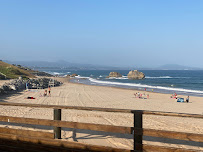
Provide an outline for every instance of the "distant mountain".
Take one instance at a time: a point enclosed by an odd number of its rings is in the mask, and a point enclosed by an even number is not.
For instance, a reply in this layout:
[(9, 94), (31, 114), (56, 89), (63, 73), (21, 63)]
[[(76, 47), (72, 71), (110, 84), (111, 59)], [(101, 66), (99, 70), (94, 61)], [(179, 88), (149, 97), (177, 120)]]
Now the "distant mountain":
[(11, 64), (13, 64), (20, 65), (31, 68), (41, 69), (48, 68), (52, 69), (53, 68), (57, 68), (73, 70), (135, 70), (133, 69), (140, 70), (203, 70), (203, 68), (201, 68), (191, 67), (174, 64), (167, 64), (156, 68), (146, 67), (139, 67), (135, 66), (125, 67), (119, 67), (107, 66), (88, 64), (72, 63), (62, 60), (54, 62), (42, 61), (4, 61)]
[(203, 69), (199, 68), (193, 67), (184, 66), (175, 64), (168, 64), (161, 66), (156, 69), (163, 70), (203, 70)]
[(59, 68), (79, 70), (108, 70), (115, 69), (113, 70), (119, 69), (118, 67), (104, 66), (98, 65), (86, 64), (72, 63), (65, 61), (61, 60), (56, 62), (40, 61), (5, 61), (8, 63), (13, 64), (20, 65), (32, 68)]

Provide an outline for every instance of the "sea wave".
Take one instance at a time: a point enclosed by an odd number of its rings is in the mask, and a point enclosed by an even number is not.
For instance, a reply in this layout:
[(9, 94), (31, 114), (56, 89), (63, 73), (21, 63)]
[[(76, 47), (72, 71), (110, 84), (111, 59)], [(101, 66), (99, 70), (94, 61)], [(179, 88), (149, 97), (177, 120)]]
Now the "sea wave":
[(57, 75), (64, 76), (72, 72), (58, 72), (48, 71), (47, 73), (54, 75)]
[(79, 76), (75, 76), (76, 78), (85, 79), (90, 79), (90, 77), (86, 77), (78, 75)]
[(125, 80), (123, 79), (128, 79), (128, 77), (127, 76), (124, 76), (120, 77), (110, 77), (105, 79), (120, 79)]
[(177, 91), (181, 92), (194, 93), (203, 94), (203, 91), (198, 90), (194, 90), (179, 88), (161, 87), (163, 86), (153, 86), (137, 83), (139, 84), (133, 83), (126, 83), (116, 82), (104, 81), (98, 80), (91, 78), (89, 78), (90, 81), (96, 83), (110, 85), (126, 86), (136, 87), (143, 88), (158, 89), (164, 90)]
[(174, 77), (169, 76), (165, 76), (153, 77), (147, 76), (144, 78), (151, 79), (169, 79)]
[(177, 77), (165, 76), (153, 77), (147, 76), (144, 78), (149, 79), (173, 79), (186, 78), (190, 78), (188, 77)]

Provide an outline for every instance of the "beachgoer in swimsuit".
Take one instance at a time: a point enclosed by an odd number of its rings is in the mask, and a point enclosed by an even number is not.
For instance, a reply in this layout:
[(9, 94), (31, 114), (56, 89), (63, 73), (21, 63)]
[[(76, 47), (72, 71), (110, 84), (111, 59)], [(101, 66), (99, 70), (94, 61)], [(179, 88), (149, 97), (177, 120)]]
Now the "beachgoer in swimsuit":
[(44, 91), (44, 96), (47, 96), (47, 90)]
[(48, 90), (49, 96), (51, 96), (51, 87), (49, 85)]
[(189, 95), (186, 99), (187, 104), (189, 101)]

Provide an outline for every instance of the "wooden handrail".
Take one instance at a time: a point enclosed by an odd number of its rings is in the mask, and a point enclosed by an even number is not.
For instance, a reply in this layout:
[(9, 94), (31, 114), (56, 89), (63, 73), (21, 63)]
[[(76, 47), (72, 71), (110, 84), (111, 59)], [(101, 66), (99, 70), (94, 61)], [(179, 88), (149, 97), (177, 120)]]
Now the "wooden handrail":
[[(49, 152), (50, 151), (55, 151), (57, 150), (52, 150), (54, 146), (55, 147), (64, 148), (80, 150), (85, 151), (90, 151), (107, 152), (131, 152), (131, 150), (116, 148), (111, 147), (103, 146), (92, 145), (75, 142), (66, 141), (54, 139), (47, 139), (43, 138), (29, 137), (16, 135), (8, 134), (0, 134), (0, 146), (1, 144), (1, 140), (13, 140), (18, 142), (19, 143), (25, 142), (28, 143), (32, 143), (38, 145), (39, 149), (41, 145), (46, 146), (50, 146)], [(60, 148), (59, 150), (56, 151), (60, 151)], [(68, 151), (67, 149), (66, 151)]]
[(145, 129), (135, 128), (135, 134), (139, 134), (140, 135), (156, 137), (165, 138), (175, 139), (182, 140), (198, 142), (203, 142), (203, 134), (197, 134), (191, 133), (179, 132), (171, 131), (161, 130), (149, 129)]
[[(86, 144), (76, 142), (57, 140), (50, 139), (31, 137), (27, 137), (14, 135), (6, 134), (0, 134), (0, 141), (7, 140), (15, 140), (20, 146), (20, 144), (25, 142), (29, 144), (30, 143), (37, 145), (36, 148), (37, 146), (40, 150), (40, 146), (50, 146), (49, 152), (50, 151), (55, 151), (52, 146), (61, 148), (61, 147), (65, 148), (69, 148), (81, 150), (86, 151), (108, 152), (132, 152), (132, 151), (133, 150), (114, 148), (105, 146), (101, 146)], [(146, 152), (156, 151), (167, 152), (198, 152), (198, 150), (187, 149), (181, 148), (175, 148), (163, 146), (148, 145), (144, 144), (142, 145), (137, 145), (138, 149), (138, 150), (134, 151), (133, 152), (137, 152), (141, 149)], [(9, 143), (8, 141), (7, 143)]]
[[(143, 136), (148, 136), (174, 139), (191, 141), (198, 142), (203, 142), (203, 134), (198, 134), (179, 132), (159, 130), (149, 129), (142, 129), (143, 119), (143, 114), (153, 115), (166, 116), (181, 117), (194, 118), (198, 118), (202, 119), (203, 115), (194, 114), (178, 113), (171, 112), (151, 111), (142, 110), (120, 109), (107, 108), (87, 107), (73, 106), (51, 105), (30, 104), (22, 103), (16, 103), (0, 102), (0, 105), (5, 106), (18, 106), (22, 107), (41, 108), (49, 108), (54, 109), (54, 120), (41, 119), (29, 118), (16, 117), (4, 116), (0, 116), (0, 121), (15, 123), (31, 124), (38, 125), (50, 126), (54, 126), (54, 139), (61, 139), (61, 127), (70, 128), (82, 129), (89, 130), (109, 132), (118, 133), (130, 134), (134, 134), (134, 151), (150, 151), (157, 148), (161, 151), (171, 152), (176, 150), (182, 152), (186, 150), (181, 148), (181, 149), (165, 147), (145, 145), (141, 142), (143, 141)], [(70, 122), (66, 121), (61, 121), (61, 109), (68, 109), (79, 110), (94, 111), (109, 112), (130, 113), (134, 114), (134, 127), (115, 126), (109, 125), (96, 124), (88, 123)], [(17, 135), (20, 132), (14, 131)], [(9, 132), (13, 132), (8, 130), (7, 130)], [(0, 133), (1, 137), (3, 135)]]
[(34, 104), (19, 103), (1, 102), (0, 101), (0, 105), (5, 106), (16, 106), (27, 107), (44, 108), (61, 109), (68, 109), (81, 110), (94, 111), (111, 112), (128, 113), (136, 113), (134, 112), (145, 114), (152, 115), (169, 116), (180, 117), (197, 118), (203, 119), (203, 115), (197, 114), (178, 113), (172, 112), (153, 111), (140, 110), (122, 109), (105, 108), (89, 107), (71, 106), (53, 105)]
[(36, 125), (53, 126), (58, 127), (71, 128), (82, 129), (89, 130), (100, 131), (109, 132), (118, 133), (131, 134), (132, 132), (132, 127), (115, 126), (109, 125), (94, 124), (88, 123), (70, 122), (66, 121), (48, 120), (44, 119), (26, 118), (19, 117), (1, 116), (0, 117), (0, 121), (14, 123), (18, 123), (29, 124)]
[(34, 137), (43, 138), (52, 139), (54, 138), (54, 134), (52, 133), (41, 131), (34, 131), (30, 130), (20, 129), (6, 128), (0, 127), (0, 134), (13, 134), (17, 135), (26, 136), (31, 137), (29, 136)]
[[(87, 123), (72, 122), (64, 121), (48, 120), (44, 119), (24, 118), (20, 117), (0, 116), (0, 121), (16, 123), (30, 124), (37, 125), (53, 126), (58, 127), (70, 128), (81, 129), (99, 131), (109, 132), (118, 133), (129, 134), (133, 134), (133, 127), (114, 126), (110, 125), (106, 125)], [(135, 134), (145, 136), (159, 137), (163, 138), (167, 138), (183, 140), (199, 142), (203, 142), (203, 135), (201, 134), (188, 133), (180, 132), (169, 131), (150, 129), (145, 129), (135, 128)]]

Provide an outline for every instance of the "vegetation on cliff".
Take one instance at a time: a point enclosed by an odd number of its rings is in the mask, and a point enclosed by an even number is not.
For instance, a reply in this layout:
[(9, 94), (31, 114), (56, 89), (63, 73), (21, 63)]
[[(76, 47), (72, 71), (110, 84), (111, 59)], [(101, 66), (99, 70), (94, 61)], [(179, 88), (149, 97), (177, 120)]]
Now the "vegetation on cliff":
[(17, 66), (6, 63), (2, 61), (0, 61), (0, 79), (13, 79), (17, 78), (21, 76), (23, 78), (32, 78), (36, 77), (32, 74), (31, 75), (32, 70), (31, 69), (27, 69), (23, 67), (22, 67), (19, 65)]

